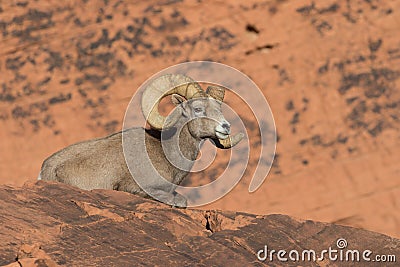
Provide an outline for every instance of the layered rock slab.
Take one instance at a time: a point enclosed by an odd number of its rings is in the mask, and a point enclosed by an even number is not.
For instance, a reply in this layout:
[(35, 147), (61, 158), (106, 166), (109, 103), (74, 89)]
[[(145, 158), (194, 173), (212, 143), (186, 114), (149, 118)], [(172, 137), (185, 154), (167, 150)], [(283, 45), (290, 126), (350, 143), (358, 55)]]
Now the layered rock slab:
[(328, 248), (337, 249), (337, 240), (341, 238), (346, 240), (348, 246), (344, 249), (371, 250), (376, 255), (393, 255), (400, 260), (400, 240), (376, 233), (354, 228), (332, 224), (298, 220), (284, 215), (255, 215), (237, 212), (172, 208), (158, 202), (138, 197), (129, 193), (103, 190), (85, 191), (62, 184), (39, 181), (34, 184), (27, 184), (22, 187), (1, 186), (0, 191), (0, 241), (0, 265), (19, 266), (55, 266), (59, 265), (74, 266), (152, 266), (156, 265), (179, 266), (187, 266), (195, 264), (199, 266), (220, 266), (224, 265), (241, 266), (251, 265), (258, 266), (281, 266), (282, 264), (316, 266), (345, 266), (355, 264), (351, 262), (330, 261), (326, 258), (322, 261), (290, 262), (283, 263), (277, 260), (276, 254), (273, 260), (259, 261), (256, 254), (267, 245), (270, 250), (296, 250), (301, 252), (306, 249), (316, 250), (318, 256), (321, 251)]

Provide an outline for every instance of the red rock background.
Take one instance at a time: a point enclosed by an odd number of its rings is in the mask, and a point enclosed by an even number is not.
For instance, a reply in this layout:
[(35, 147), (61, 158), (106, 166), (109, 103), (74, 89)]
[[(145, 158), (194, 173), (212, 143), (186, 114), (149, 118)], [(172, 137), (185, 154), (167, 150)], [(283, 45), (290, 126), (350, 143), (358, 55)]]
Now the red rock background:
[[(191, 1), (187, 0), (121, 1), (72, 0), (66, 1), (20, 1), (0, 2), (0, 183), (18, 185), (35, 180), (43, 160), (52, 153), (77, 141), (102, 136), (120, 129), (126, 106), (138, 86), (153, 74), (164, 68), (180, 62), (196, 60), (211, 60), (227, 64), (240, 70), (251, 77), (262, 90), (270, 104), (275, 117), (279, 140), (274, 165), (267, 180), (257, 192), (249, 194), (247, 190), (253, 162), (243, 180), (231, 193), (209, 207), (263, 214), (280, 213), (303, 218), (349, 225), (400, 237), (400, 168), (399, 164), (400, 90), (400, 21), (398, 1), (283, 1)], [(251, 136), (257, 131), (249, 126)], [(257, 152), (256, 142), (251, 147)]]

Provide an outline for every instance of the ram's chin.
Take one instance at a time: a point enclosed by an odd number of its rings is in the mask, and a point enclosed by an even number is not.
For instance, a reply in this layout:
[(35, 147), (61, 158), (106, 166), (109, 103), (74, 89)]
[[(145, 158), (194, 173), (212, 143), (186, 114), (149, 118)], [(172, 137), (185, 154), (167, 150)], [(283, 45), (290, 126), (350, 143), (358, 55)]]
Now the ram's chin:
[(229, 134), (225, 134), (220, 132), (216, 132), (216, 135), (218, 139), (224, 140), (228, 138), (229, 136)]

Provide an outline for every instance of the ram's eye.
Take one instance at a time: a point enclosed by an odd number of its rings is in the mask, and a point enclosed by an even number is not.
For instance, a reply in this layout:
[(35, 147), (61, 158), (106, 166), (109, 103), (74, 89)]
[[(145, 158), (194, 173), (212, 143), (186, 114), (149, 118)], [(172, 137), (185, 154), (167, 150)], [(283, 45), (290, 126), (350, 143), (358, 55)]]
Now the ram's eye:
[(203, 111), (202, 108), (194, 108), (194, 112), (197, 113), (201, 113)]

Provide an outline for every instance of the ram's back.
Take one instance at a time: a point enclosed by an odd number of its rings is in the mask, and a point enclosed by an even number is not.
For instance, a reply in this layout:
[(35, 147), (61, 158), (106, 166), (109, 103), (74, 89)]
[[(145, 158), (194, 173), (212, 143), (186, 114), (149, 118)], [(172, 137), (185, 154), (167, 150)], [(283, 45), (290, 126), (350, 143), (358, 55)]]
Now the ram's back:
[(55, 153), (44, 161), (41, 170), (40, 176), (42, 180), (50, 180), (57, 181), (76, 186), (80, 188), (89, 190), (98, 188), (107, 189), (113, 189), (115, 181), (114, 180), (124, 174), (127, 170), (126, 166), (123, 166), (124, 160), (122, 150), (122, 140), (121, 133), (117, 133), (106, 137), (85, 141), (71, 145)]

